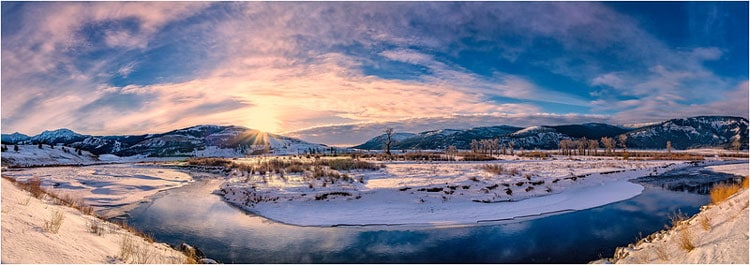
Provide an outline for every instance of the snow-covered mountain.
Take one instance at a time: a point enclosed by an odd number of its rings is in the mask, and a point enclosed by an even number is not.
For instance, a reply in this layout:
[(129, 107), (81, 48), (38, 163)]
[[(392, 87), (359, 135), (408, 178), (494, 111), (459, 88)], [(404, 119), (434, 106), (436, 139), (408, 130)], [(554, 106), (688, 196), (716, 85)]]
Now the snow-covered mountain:
[[(615, 138), (622, 134), (628, 136), (627, 144), (629, 148), (648, 149), (664, 149), (668, 140), (672, 142), (673, 149), (683, 149), (707, 147), (716, 147), (729, 148), (734, 139), (739, 138), (743, 149), (748, 149), (748, 120), (740, 117), (710, 116), (703, 116), (683, 119), (676, 119), (663, 122), (646, 124), (642, 127), (632, 128), (596, 123), (549, 126), (534, 126), (523, 128), (508, 126), (479, 127), (466, 130), (454, 130), (450, 129), (427, 131), (416, 134), (403, 134), (403, 136), (412, 135), (404, 139), (398, 139), (391, 149), (444, 149), (451, 145), (455, 146), (460, 149), (470, 149), (471, 140), (498, 139), (500, 143), (506, 144), (512, 141), (515, 148), (534, 149), (557, 149), (560, 140), (585, 138), (598, 140), (605, 136)], [(381, 135), (353, 148), (375, 150), (382, 149), (384, 136)]]
[(677, 149), (682, 149), (708, 147), (716, 147), (731, 148), (731, 144), (735, 139), (739, 139), (743, 150), (748, 148), (748, 120), (743, 118), (720, 116), (701, 116), (681, 119), (674, 119), (636, 129), (631, 131), (626, 134), (628, 137), (627, 142), (628, 146), (651, 148), (664, 148), (667, 141), (671, 141), (672, 146)]
[(18, 133), (19, 132), (15, 132), (11, 134), (2, 134), (1, 138), (3, 144), (13, 144), (24, 141), (29, 139), (30, 137), (24, 134)]
[[(292, 154), (301, 153), (313, 149), (322, 151), (328, 148), (324, 145), (305, 142), (297, 139), (237, 126), (200, 125), (158, 134), (115, 136), (91, 136), (78, 134), (67, 129), (61, 129), (53, 131), (45, 131), (40, 134), (21, 141), (27, 143), (61, 144), (89, 151), (95, 154), (114, 154), (120, 156), (142, 155), (147, 156), (242, 156), (246, 154), (261, 153), (268, 151), (275, 154)], [(3, 142), (9, 144), (17, 142), (18, 137), (14, 138), (10, 135), (3, 135)]]

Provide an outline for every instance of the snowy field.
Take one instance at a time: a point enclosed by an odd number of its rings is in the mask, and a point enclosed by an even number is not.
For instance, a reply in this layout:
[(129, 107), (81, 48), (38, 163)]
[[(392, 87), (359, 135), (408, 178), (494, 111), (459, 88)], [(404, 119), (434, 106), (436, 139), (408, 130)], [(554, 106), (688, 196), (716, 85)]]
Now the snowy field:
[(81, 199), (87, 205), (94, 206), (98, 214), (109, 217), (117, 215), (128, 207), (121, 207), (113, 208), (113, 206), (121, 206), (132, 205), (149, 197), (160, 191), (178, 187), (193, 181), (191, 175), (171, 169), (157, 168), (134, 164), (116, 164), (114, 165), (103, 165), (76, 167), (46, 167), (17, 170), (3, 170), (3, 176), (11, 177), (19, 181), (24, 181), (36, 177), (42, 179), (42, 187), (62, 195), (68, 194), (74, 198)]
[[(181, 253), (162, 243), (149, 243), (117, 226), (100, 220), (92, 216), (85, 215), (74, 209), (36, 198), (14, 186), (10, 181), (2, 178), (2, 263), (32, 263), (61, 264), (92, 263), (96, 264), (115, 263), (186, 263), (186, 257)], [(58, 231), (53, 233), (44, 229), (45, 223), (54, 213), (60, 213), (63, 217)], [(131, 255), (126, 255), (122, 250), (125, 243), (137, 250)], [(92, 232), (91, 227), (97, 227), (96, 233)]]
[[(335, 181), (323, 184), (320, 180), (311, 180), (302, 175), (288, 174), (282, 177), (277, 174), (247, 175), (235, 171), (217, 193), (224, 195), (227, 201), (270, 219), (289, 224), (307, 226), (376, 225), (423, 225), (446, 226), (537, 217), (543, 215), (591, 208), (630, 198), (639, 194), (644, 188), (627, 180), (651, 174), (658, 174), (689, 165), (687, 161), (630, 161), (605, 158), (559, 158), (555, 160), (531, 160), (476, 162), (435, 162), (431, 163), (399, 162), (387, 163), (385, 168), (373, 171), (363, 170), (344, 171), (349, 178), (345, 181)], [(483, 167), (493, 167), (496, 172), (490, 172)], [(699, 163), (723, 163), (716, 161)]]

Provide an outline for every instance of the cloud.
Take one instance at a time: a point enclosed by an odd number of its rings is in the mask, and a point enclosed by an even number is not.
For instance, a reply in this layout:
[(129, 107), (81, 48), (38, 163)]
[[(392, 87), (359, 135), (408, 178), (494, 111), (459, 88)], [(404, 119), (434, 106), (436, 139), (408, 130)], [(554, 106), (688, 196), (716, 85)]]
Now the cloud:
[[(374, 124), (342, 128), (325, 137), (319, 130), (309, 134), (333, 142), (354, 143), (380, 130), (370, 129), (394, 121), (400, 129), (417, 131), (439, 125), (449, 127), (495, 125), (499, 120), (531, 125), (530, 121), (588, 121), (609, 120), (610, 115), (623, 120), (652, 118), (667, 113), (691, 113), (691, 108), (714, 113), (735, 113), (717, 105), (734, 93), (738, 78), (720, 76), (703, 64), (726, 59), (725, 48), (708, 45), (676, 49), (643, 29), (639, 22), (600, 3), (293, 3), (269, 2), (215, 3), (164, 3), (124, 2), (120, 3), (30, 3), (3, 5), (2, 114), (3, 127), (33, 133), (56, 127), (68, 127), (88, 133), (147, 133), (206, 123), (231, 124), (276, 131), (291, 131), (331, 124)], [(547, 113), (559, 106), (576, 109), (574, 116)], [(20, 22), (13, 28), (5, 10)], [(357, 135), (348, 135), (345, 129), (356, 129)], [(476, 53), (487, 56), (467, 56)]]

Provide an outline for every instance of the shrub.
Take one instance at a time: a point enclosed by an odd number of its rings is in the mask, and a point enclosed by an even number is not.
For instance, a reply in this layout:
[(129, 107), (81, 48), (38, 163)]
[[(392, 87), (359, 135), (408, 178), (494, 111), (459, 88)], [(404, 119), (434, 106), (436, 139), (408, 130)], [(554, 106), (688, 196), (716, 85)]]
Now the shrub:
[(120, 246), (120, 250), (119, 257), (123, 259), (124, 261), (128, 261), (134, 255), (136, 246), (136, 243), (133, 237), (127, 234), (123, 234), (122, 240)]
[(64, 212), (60, 211), (61, 210), (56, 210), (52, 215), (50, 220), (45, 220), (44, 225), (45, 230), (56, 234), (59, 230), (64, 219)]
[(483, 170), (493, 174), (501, 175), (504, 171), (504, 167), (503, 169), (502, 165), (496, 164), (486, 164), (481, 167)]
[(710, 191), (710, 195), (711, 201), (715, 204), (721, 202), (725, 200), (740, 190), (740, 185), (720, 184), (713, 187)]
[(463, 161), (488, 161), (495, 160), (495, 158), (494, 157), (483, 154), (471, 153), (462, 153), (461, 156), (463, 156)]
[(100, 236), (103, 234), (104, 228), (100, 223), (98, 220), (88, 220), (86, 226), (87, 231), (89, 232), (97, 235)]
[(41, 187), (42, 182), (41, 178), (37, 177), (34, 177), (29, 179), (24, 183), (22, 184), (22, 188), (28, 191), (36, 198), (41, 198), (44, 196), (45, 192)]
[(705, 231), (709, 231), (711, 228), (710, 218), (707, 216), (705, 215), (699, 220), (702, 227)]
[(659, 259), (663, 261), (667, 261), (669, 258), (669, 256), (665, 246), (662, 244), (660, 244), (655, 247), (655, 251)]
[(692, 240), (693, 235), (692, 234), (691, 230), (686, 227), (682, 227), (684, 228), (678, 230), (678, 242), (680, 247), (688, 252), (692, 250), (696, 247)]

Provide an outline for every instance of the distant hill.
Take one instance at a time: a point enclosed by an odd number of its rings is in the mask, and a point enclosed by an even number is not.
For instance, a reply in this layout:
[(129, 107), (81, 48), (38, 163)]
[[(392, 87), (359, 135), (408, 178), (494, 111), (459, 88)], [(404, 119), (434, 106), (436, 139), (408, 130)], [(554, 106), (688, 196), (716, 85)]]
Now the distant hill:
[(81, 135), (67, 129), (60, 129), (52, 131), (45, 131), (38, 135), (30, 137), (18, 133), (2, 135), (2, 143), (7, 144), (35, 144), (40, 143), (58, 145), (62, 145), (89, 151), (94, 154), (114, 154), (120, 156), (130, 156), (135, 155), (154, 156), (240, 156), (244, 154), (262, 152), (267, 144), (271, 152), (277, 154), (294, 154), (312, 149), (322, 151), (328, 148), (324, 145), (305, 142), (301, 140), (237, 126), (200, 125), (158, 134), (115, 136), (99, 136)]
[[(732, 141), (739, 138), (743, 149), (748, 149), (748, 120), (740, 117), (712, 116), (701, 116), (682, 119), (675, 119), (657, 123), (644, 124), (640, 127), (621, 127), (613, 125), (598, 123), (594, 123), (548, 126), (534, 126), (523, 128), (504, 125), (488, 127), (481, 127), (464, 130), (458, 130), (450, 129), (427, 131), (415, 134), (407, 133), (400, 134), (392, 149), (420, 149), (441, 150), (453, 145), (460, 149), (471, 149), (471, 140), (495, 139), (504, 144), (513, 142), (515, 148), (534, 149), (557, 149), (560, 140), (585, 138), (598, 140), (605, 136), (615, 138), (623, 134), (628, 137), (627, 142), (629, 148), (644, 149), (665, 149), (666, 141), (670, 141), (674, 149), (702, 148), (707, 147), (730, 148)], [(377, 150), (382, 149), (384, 135), (380, 135), (360, 145), (351, 148)]]

